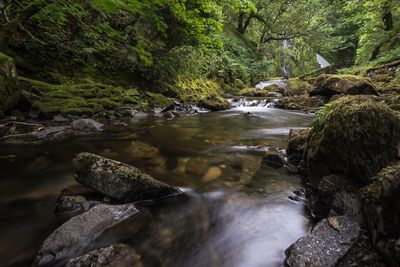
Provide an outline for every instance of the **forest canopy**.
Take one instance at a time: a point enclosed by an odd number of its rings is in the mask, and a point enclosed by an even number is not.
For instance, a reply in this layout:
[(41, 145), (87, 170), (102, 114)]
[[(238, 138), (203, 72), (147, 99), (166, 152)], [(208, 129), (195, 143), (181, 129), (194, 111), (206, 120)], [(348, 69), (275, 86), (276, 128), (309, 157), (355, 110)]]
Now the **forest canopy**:
[[(67, 69), (79, 72), (93, 68), (111, 73), (128, 72), (149, 80), (167, 80), (190, 76), (222, 79), (226, 82), (239, 85), (253, 83), (262, 77), (290, 75), (297, 76), (318, 68), (315, 54), (319, 53), (337, 67), (348, 67), (357, 64), (365, 64), (373, 60), (387, 61), (399, 56), (399, 31), (400, 1), (362, 0), (311, 0), (268, 0), (155, 0), (151, 1), (135, 0), (5, 0), (1, 2), (0, 48), (5, 53), (14, 57), (22, 72), (33, 73), (31, 65), (44, 64), (49, 68), (67, 68), (61, 64), (69, 65)], [(53, 64), (54, 60), (62, 63)]]

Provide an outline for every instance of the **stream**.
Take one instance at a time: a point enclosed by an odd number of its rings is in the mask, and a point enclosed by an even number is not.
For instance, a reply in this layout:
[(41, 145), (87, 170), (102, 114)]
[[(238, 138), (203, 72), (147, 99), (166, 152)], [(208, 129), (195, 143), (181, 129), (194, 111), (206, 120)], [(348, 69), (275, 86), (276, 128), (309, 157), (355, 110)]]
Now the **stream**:
[(141, 257), (144, 266), (191, 267), (223, 266), (234, 267), (283, 266), (284, 249), (308, 232), (310, 225), (302, 204), (291, 201), (288, 197), (301, 185), (299, 177), (291, 174), (284, 168), (276, 169), (263, 165), (261, 159), (267, 145), (285, 149), (290, 128), (308, 127), (313, 119), (311, 115), (270, 108), (266, 106), (234, 108), (223, 112), (204, 113), (193, 116), (184, 116), (171, 120), (150, 117), (131, 121), (127, 127), (107, 126), (103, 132), (77, 136), (70, 136), (61, 140), (18, 144), (1, 144), (0, 159), (0, 266), (29, 266), (41, 243), (59, 225), (54, 214), (54, 207), (58, 194), (63, 188), (76, 184), (72, 176), (72, 160), (77, 153), (86, 151), (134, 165), (160, 180), (182, 189), (186, 196), (172, 201), (151, 206), (152, 218), (145, 230), (128, 240)]

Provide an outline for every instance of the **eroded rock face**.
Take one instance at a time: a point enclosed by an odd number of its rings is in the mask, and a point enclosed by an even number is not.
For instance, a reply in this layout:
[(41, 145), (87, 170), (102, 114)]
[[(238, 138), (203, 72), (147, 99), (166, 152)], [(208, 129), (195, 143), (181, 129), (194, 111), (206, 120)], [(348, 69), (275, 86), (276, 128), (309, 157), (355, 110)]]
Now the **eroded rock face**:
[(304, 152), (307, 146), (307, 140), (310, 130), (311, 129), (291, 129), (289, 133), (289, 136), (288, 147), (286, 151), (288, 158), (288, 162), (293, 165), (298, 166), (303, 157)]
[(343, 258), (357, 240), (360, 230), (358, 224), (352, 221), (348, 218), (344, 216), (338, 216), (336, 217), (330, 217), (319, 222), (313, 229), (309, 235), (301, 238), (292, 245), (286, 250), (286, 265), (293, 267), (304, 267), (308, 266), (319, 267), (332, 267), (336, 265), (342, 257)]
[(83, 254), (102, 246), (106, 246), (111, 243), (117, 242), (122, 239), (126, 238), (144, 228), (149, 218), (149, 213), (145, 211), (139, 211), (133, 204), (119, 205), (109, 205), (101, 204), (94, 207), (88, 211), (72, 218), (55, 230), (43, 243), (34, 262), (38, 266), (56, 266), (72, 258)]
[(398, 163), (389, 166), (379, 172), (377, 176), (373, 178), (373, 182), (361, 190), (363, 198), (365, 216), (372, 239), (375, 246), (380, 253), (387, 261), (392, 266), (400, 266), (400, 164)]
[(17, 85), (18, 84), (16, 68), (14, 62), (12, 58), (7, 56), (0, 52), (0, 108), (0, 112), (4, 112), (12, 108), (17, 102), (19, 98), (20, 94)]
[(79, 183), (102, 193), (111, 198), (125, 203), (129, 202), (152, 199), (155, 199), (169, 195), (174, 195), (181, 194), (181, 191), (157, 180), (134, 167), (120, 162), (105, 158), (89, 153), (81, 153), (74, 159), (73, 163), (75, 178)]
[(65, 267), (113, 267), (111, 266), (120, 267), (143, 267), (143, 266), (140, 260), (140, 256), (136, 254), (135, 250), (127, 245), (123, 244), (114, 245), (96, 250), (84, 255), (72, 259), (67, 263)]
[(334, 75), (324, 74), (315, 79), (315, 89), (310, 92), (310, 96), (314, 96), (318, 95), (328, 97), (338, 94), (355, 95), (365, 94), (369, 94), (378, 95), (376, 88), (372, 81), (368, 78), (361, 77), (352, 75)]
[(372, 177), (390, 162), (397, 159), (399, 155), (400, 135), (400, 118), (395, 112), (387, 107), (376, 102), (369, 97), (365, 96), (345, 96), (329, 104), (314, 122), (313, 127), (310, 133), (307, 144), (307, 149), (305, 155), (305, 161), (310, 182), (314, 188), (318, 188), (319, 183), (323, 177), (332, 174), (340, 174), (347, 177), (350, 177), (356, 181), (368, 183)]

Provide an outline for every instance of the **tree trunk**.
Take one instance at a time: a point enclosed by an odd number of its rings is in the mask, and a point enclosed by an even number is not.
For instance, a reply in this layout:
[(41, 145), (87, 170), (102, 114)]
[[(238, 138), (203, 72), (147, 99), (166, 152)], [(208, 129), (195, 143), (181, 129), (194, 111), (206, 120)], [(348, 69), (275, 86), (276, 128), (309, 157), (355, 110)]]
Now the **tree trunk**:
[(24, 8), (18, 12), (18, 14), (15, 18), (8, 22), (0, 26), (0, 51), (6, 51), (13, 33), (18, 29), (18, 25), (24, 23), (37, 13), (43, 8), (55, 0), (37, 0)]
[(244, 12), (240, 12), (239, 15), (238, 22), (237, 31), (242, 34), (244, 34), (245, 29), (244, 28), (244, 14), (245, 16)]

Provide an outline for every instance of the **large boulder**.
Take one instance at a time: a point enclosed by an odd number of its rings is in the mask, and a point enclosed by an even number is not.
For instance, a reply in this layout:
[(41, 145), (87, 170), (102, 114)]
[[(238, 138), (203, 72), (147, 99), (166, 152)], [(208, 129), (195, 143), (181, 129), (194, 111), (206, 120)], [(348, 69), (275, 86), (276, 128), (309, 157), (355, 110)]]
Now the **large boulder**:
[(292, 96), (295, 95), (301, 95), (308, 94), (313, 88), (313, 86), (306, 81), (299, 78), (292, 78), (287, 80), (287, 94)]
[(366, 96), (345, 96), (329, 104), (322, 109), (315, 120), (307, 142), (307, 149), (304, 158), (306, 165), (310, 182), (314, 188), (318, 188), (319, 183), (323, 177), (332, 174), (340, 174), (353, 179), (359, 182), (369, 182), (371, 178), (390, 162), (399, 158), (400, 132), (400, 117), (394, 111)]
[(337, 94), (355, 95), (366, 94), (371, 94), (378, 95), (376, 88), (372, 81), (368, 78), (358, 76), (350, 75), (337, 75), (323, 74), (318, 77), (315, 81), (315, 89), (310, 92), (310, 96), (314, 96), (319, 95), (327, 97), (330, 97)]
[(102, 246), (106, 246), (135, 234), (145, 227), (149, 219), (149, 213), (144, 210), (139, 211), (133, 204), (117, 205), (109, 205), (101, 204), (94, 207), (88, 211), (72, 218), (55, 230), (43, 243), (35, 259), (35, 266), (56, 266), (65, 262), (72, 258), (89, 252)]
[(4, 112), (14, 107), (17, 102), (19, 98), (20, 94), (18, 87), (17, 73), (15, 65), (13, 59), (0, 52), (0, 108), (0, 112)]
[(335, 217), (330, 217), (319, 222), (307, 236), (301, 238), (292, 245), (286, 250), (286, 265), (292, 267), (306, 267), (310, 266), (317, 267), (333, 267), (343, 258), (357, 240), (360, 230), (358, 224), (352, 221), (348, 218), (344, 216), (339, 216)]
[(392, 266), (400, 266), (400, 162), (387, 167), (379, 172), (377, 176), (373, 177), (373, 182), (361, 190), (363, 198), (365, 216), (372, 239), (375, 246), (380, 253), (387, 261)]
[(181, 194), (180, 190), (163, 183), (144, 173), (138, 169), (130, 165), (102, 157), (89, 153), (81, 153), (74, 159), (73, 163), (75, 178), (79, 183), (104, 194), (115, 200), (123, 202), (129, 202), (152, 199), (156, 199), (162, 197)]

